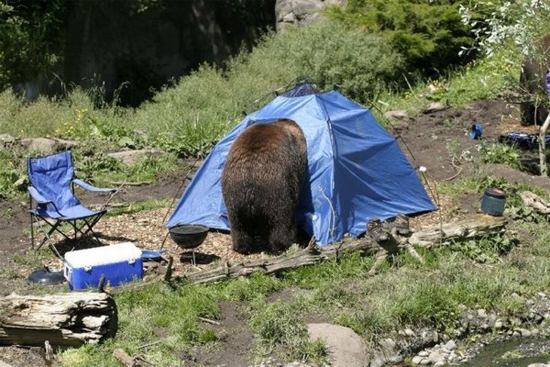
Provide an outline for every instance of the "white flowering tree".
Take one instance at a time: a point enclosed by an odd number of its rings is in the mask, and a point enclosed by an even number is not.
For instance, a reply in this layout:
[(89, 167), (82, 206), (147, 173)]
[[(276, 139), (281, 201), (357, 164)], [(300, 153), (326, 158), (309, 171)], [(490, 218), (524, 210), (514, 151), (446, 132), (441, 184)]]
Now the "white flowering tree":
[[(473, 47), (491, 58), (500, 49), (515, 45), (524, 58), (545, 65), (550, 57), (550, 50), (546, 50), (540, 41), (550, 30), (550, 0), (517, 0), (513, 1), (501, 0), (483, 0), (479, 1), (472, 1), (472, 5), (468, 7), (461, 5), (459, 9), (463, 22), (471, 27), (476, 37), (477, 44)], [(550, 113), (540, 129), (539, 140), (540, 171), (542, 176), (548, 176), (546, 160), (546, 132), (550, 124)], [(479, 19), (479, 13), (485, 14), (484, 19)], [(469, 51), (464, 48), (461, 53)]]

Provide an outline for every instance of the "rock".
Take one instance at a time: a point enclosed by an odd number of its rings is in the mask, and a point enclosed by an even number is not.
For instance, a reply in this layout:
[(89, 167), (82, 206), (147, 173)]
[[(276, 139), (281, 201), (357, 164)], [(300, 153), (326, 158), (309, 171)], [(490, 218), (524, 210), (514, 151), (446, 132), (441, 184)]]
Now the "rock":
[(450, 340), (445, 344), (445, 348), (450, 351), (451, 351), (455, 350), (457, 346), (455, 341), (454, 340)]
[(430, 353), (429, 352), (424, 350), (424, 351), (419, 352), (418, 355), (418, 356), (423, 357), (428, 357)]
[(422, 112), (425, 114), (442, 111), (447, 109), (448, 107), (443, 104), (439, 102), (433, 102)]
[(299, 26), (305, 26), (322, 19), (322, 12), (328, 5), (341, 5), (345, 2), (342, 0), (277, 0), (275, 7), (276, 25), (277, 31), (282, 32), (286, 26), (290, 25)]
[(410, 123), (410, 119), (406, 111), (398, 110), (393, 111), (389, 111), (384, 114), (384, 117), (388, 119), (392, 127), (398, 132), (408, 129)]
[(307, 324), (308, 330), (311, 339), (320, 339), (324, 340), (329, 351), (330, 355), (331, 366), (336, 367), (364, 367), (368, 365), (368, 359), (366, 351), (366, 347), (362, 339), (354, 331), (349, 328), (337, 325), (322, 323), (317, 324)]
[(445, 366), (446, 363), (444, 361), (440, 361), (436, 363), (435, 362), (434, 367), (440, 367)]
[(530, 364), (526, 367), (548, 367), (549, 365), (550, 364), (538, 363), (532, 363), (534, 364)]
[(520, 332), (522, 337), (529, 337), (531, 336), (531, 332), (529, 330), (522, 328), (518, 330)]
[(412, 329), (408, 328), (404, 330), (406, 336), (414, 336), (416, 335), (414, 331)]
[(13, 136), (6, 134), (0, 134), (0, 143), (5, 146), (13, 144), (16, 140)]
[(158, 150), (152, 149), (143, 149), (141, 150), (132, 150), (109, 153), (108, 152), (108, 156), (112, 157), (120, 161), (125, 164), (130, 166), (134, 164), (140, 160), (145, 157), (157, 157), (162, 156), (163, 152)]
[(416, 356), (412, 358), (412, 363), (418, 365), (420, 364), (423, 359), (424, 358), (420, 356)]
[(437, 351), (433, 351), (429, 354), (428, 359), (432, 362), (430, 363), (444, 362), (445, 360), (445, 356), (440, 353), (440, 352), (436, 350)]
[(30, 138), (26, 139), (21, 139), (20, 144), (27, 149), (40, 152), (40, 153), (49, 154), (70, 149), (78, 145), (79, 142), (60, 139), (40, 138)]
[(501, 329), (503, 326), (503, 321), (499, 319), (497, 319), (494, 325), (495, 328), (497, 329)]
[(487, 317), (487, 313), (485, 309), (478, 309), (477, 312), (479, 318), (485, 318)]

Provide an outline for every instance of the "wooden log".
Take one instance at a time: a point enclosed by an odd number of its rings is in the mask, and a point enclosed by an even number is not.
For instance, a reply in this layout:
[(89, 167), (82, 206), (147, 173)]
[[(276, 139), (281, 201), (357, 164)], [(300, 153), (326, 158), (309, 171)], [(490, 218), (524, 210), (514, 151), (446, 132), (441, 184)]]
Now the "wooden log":
[[(482, 214), (478, 214), (460, 221), (427, 228), (414, 233), (410, 237), (392, 236), (390, 240), (379, 244), (370, 237), (366, 237), (358, 239), (347, 239), (341, 243), (320, 248), (311, 243), (304, 249), (291, 254), (265, 259), (254, 260), (233, 264), (227, 263), (217, 268), (204, 270), (184, 275), (183, 280), (198, 284), (212, 283), (227, 279), (250, 275), (254, 273), (273, 274), (289, 269), (309, 265), (313, 265), (347, 252), (358, 251), (371, 255), (378, 254), (389, 254), (398, 252), (402, 250), (412, 251), (411, 246), (432, 247), (455, 240), (477, 238), (483, 235), (500, 232), (504, 230), (507, 220), (503, 217), (495, 217)], [(419, 261), (423, 261), (420, 257)]]
[(46, 340), (54, 347), (59, 346), (79, 346), (85, 343), (97, 343), (110, 336), (114, 336), (117, 330), (117, 309), (114, 299), (106, 293), (73, 292), (61, 294), (42, 296), (44, 297), (11, 295), (0, 299), (0, 345), (10, 345), (43, 346)]
[(461, 240), (477, 238), (485, 234), (501, 232), (507, 223), (506, 217), (500, 217), (483, 214), (477, 214), (469, 217), (456, 222), (442, 224), (442, 225), (425, 228), (418, 232), (413, 233), (408, 240), (409, 244), (419, 247), (431, 247), (449, 243), (455, 240)]

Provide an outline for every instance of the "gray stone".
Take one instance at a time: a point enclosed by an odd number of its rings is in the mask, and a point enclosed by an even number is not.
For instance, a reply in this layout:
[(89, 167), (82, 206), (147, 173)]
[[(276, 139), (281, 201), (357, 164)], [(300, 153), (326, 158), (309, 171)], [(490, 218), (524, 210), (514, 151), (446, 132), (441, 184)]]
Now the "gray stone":
[(427, 358), (425, 359), (423, 359), (420, 363), (420, 365), (430, 365), (431, 363), (431, 361)]
[(416, 356), (412, 358), (412, 363), (418, 365), (420, 364), (423, 359), (424, 358), (420, 356)]
[(424, 351), (419, 352), (418, 355), (418, 356), (423, 357), (428, 357), (430, 353), (429, 352), (424, 350)]
[(529, 337), (531, 336), (531, 332), (529, 330), (521, 328), (520, 330), (519, 328), (519, 332), (520, 332), (522, 337)]
[(443, 361), (438, 361), (440, 362), (436, 362), (434, 365), (434, 367), (440, 367), (445, 366), (446, 363)]
[(477, 312), (479, 318), (485, 318), (487, 317), (487, 313), (485, 309), (478, 309)]
[(133, 165), (143, 158), (148, 157), (159, 157), (163, 155), (163, 152), (158, 150), (152, 149), (145, 149), (141, 150), (133, 150), (123, 151), (110, 153), (107, 155), (116, 159), (129, 166)]
[(368, 362), (366, 347), (362, 339), (352, 329), (337, 325), (322, 323), (317, 324), (307, 324), (308, 330), (311, 340), (319, 339), (324, 340), (330, 355), (331, 366), (336, 367), (366, 367)]
[(438, 351), (433, 351), (429, 354), (428, 358), (432, 363), (436, 363), (441, 361), (445, 361), (445, 356), (443, 355)]
[(503, 327), (503, 323), (502, 320), (499, 319), (495, 322), (494, 326), (496, 329), (500, 329)]
[(416, 335), (414, 331), (412, 329), (408, 328), (404, 330), (406, 336), (414, 336)]
[(548, 367), (550, 366), (549, 364), (539, 363), (532, 363), (534, 364), (530, 364), (526, 367)]
[(383, 358), (380, 356), (375, 356), (371, 361), (369, 367), (384, 367), (386, 363), (384, 358)]
[(448, 107), (443, 104), (439, 102), (433, 102), (422, 112), (426, 114), (436, 112), (442, 111), (447, 109)]
[(79, 142), (60, 139), (40, 138), (30, 138), (26, 139), (20, 139), (20, 145), (29, 150), (37, 151), (45, 154), (49, 154), (61, 151), (70, 149), (78, 145)]
[(450, 340), (445, 344), (445, 348), (450, 351), (451, 351), (455, 350), (457, 346), (455, 341), (454, 340)]
[(12, 136), (7, 134), (0, 134), (0, 143), (2, 143), (4, 145), (8, 145), (13, 143), (17, 140)]
[(276, 27), (279, 32), (284, 31), (285, 27), (291, 25), (302, 27), (323, 19), (322, 12), (327, 6), (334, 5), (342, 5), (345, 0), (277, 0), (275, 7), (275, 14), (277, 22)]

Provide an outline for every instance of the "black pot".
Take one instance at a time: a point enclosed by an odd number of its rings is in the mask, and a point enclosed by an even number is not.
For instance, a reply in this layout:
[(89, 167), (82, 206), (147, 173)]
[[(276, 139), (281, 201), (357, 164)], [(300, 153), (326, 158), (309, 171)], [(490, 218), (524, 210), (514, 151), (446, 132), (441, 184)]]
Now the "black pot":
[(169, 233), (172, 239), (178, 246), (186, 249), (190, 249), (195, 248), (202, 244), (206, 237), (208, 233), (208, 227), (202, 225), (187, 224), (183, 225), (178, 225), (170, 228)]

